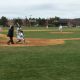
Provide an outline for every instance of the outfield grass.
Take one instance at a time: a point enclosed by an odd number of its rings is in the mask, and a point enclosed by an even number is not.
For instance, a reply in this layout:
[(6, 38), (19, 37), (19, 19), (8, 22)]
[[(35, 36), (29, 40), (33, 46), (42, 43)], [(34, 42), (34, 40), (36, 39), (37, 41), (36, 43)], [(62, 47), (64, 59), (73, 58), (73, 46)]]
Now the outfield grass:
[[(80, 41), (65, 41), (65, 44), (53, 46), (37, 47), (38, 46), (32, 47), (4, 47), (0, 46), (0, 80), (80, 80), (80, 63), (79, 65), (80, 61)], [(78, 29), (78, 31), (76, 31), (76, 29), (74, 30), (75, 34), (68, 34), (64, 35), (58, 34), (49, 34), (49, 31), (35, 32), (31, 32), (31, 31), (29, 32), (25, 31), (25, 35), (28, 39), (29, 37), (38, 38), (63, 38), (70, 37), (68, 38), (75, 37), (79, 37), (80, 34)], [(4, 34), (7, 32), (3, 32)]]
[(16, 47), (10, 47), (4, 48), (6, 47), (1, 47), (0, 52), (0, 79), (3, 80), (80, 80), (80, 63), (79, 65), (80, 61), (80, 41), (67, 41), (66, 44), (62, 45), (51, 46), (43, 47), (18, 47), (16, 51)]
[[(29, 27), (31, 28), (27, 27), (25, 27), (23, 28), (24, 32), (26, 38), (52, 38), (50, 39), (55, 38), (79, 38), (80, 36), (80, 28), (74, 28), (76, 27), (70, 28), (63, 28), (63, 32), (73, 32), (73, 34), (52, 34), (49, 32), (59, 32), (58, 27), (57, 28), (55, 27), (51, 27), (47, 29), (48, 28), (42, 27)], [(9, 29), (5, 27), (4, 29), (3, 27), (3, 31), (2, 34), (7, 34), (8, 30)], [(15, 29), (15, 38), (16, 36), (16, 27)]]

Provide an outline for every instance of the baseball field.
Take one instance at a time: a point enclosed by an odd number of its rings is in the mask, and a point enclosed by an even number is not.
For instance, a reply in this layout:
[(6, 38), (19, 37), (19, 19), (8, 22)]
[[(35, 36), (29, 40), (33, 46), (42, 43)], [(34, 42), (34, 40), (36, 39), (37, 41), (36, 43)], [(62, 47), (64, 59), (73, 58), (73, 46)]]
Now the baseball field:
[(59, 32), (58, 29), (59, 28), (49, 28), (47, 29), (42, 27), (38, 28), (34, 27), (35, 28), (23, 28), (24, 32), (24, 34), (26, 42), (24, 43), (20, 43), (16, 44), (16, 30), (15, 33), (14, 40), (15, 44), (7, 45), (7, 42), (8, 38), (6, 36), (8, 29), (6, 28), (4, 28), (0, 35), (0, 80), (80, 80), (80, 28), (63, 28), (63, 32)]

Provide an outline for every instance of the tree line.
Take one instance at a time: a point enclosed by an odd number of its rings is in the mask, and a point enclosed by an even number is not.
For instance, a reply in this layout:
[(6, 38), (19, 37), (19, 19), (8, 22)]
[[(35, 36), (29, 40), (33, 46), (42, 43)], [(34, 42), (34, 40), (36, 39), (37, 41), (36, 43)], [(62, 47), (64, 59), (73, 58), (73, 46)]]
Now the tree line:
[(41, 18), (28, 18), (30, 19), (27, 18), (23, 19), (19, 18), (9, 19), (4, 16), (3, 15), (0, 19), (0, 25), (2, 25), (4, 27), (8, 26), (7, 27), (10, 25), (15, 25), (16, 26), (18, 22), (21, 26), (32, 27), (40, 27), (38, 26), (42, 27), (46, 26), (51, 27), (55, 27), (53, 26), (58, 27), (59, 25), (68, 26), (80, 26), (80, 18), (72, 19), (61, 19), (60, 17), (56, 17), (56, 16), (53, 18), (47, 18), (49, 19)]

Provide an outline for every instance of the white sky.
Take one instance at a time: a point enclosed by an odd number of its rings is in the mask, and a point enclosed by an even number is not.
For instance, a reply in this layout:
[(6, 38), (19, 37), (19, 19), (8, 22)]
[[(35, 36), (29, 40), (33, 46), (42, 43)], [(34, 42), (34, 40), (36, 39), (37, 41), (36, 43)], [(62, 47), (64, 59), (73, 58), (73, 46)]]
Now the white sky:
[(36, 18), (40, 17), (44, 18), (53, 17), (57, 16), (63, 18), (80, 18), (80, 0), (0, 0), (0, 17), (2, 16), (6, 16), (8, 18), (14, 18), (18, 17), (23, 18), (27, 17), (29, 18), (31, 14), (32, 16), (30, 17), (36, 17), (34, 18), (38, 17)]

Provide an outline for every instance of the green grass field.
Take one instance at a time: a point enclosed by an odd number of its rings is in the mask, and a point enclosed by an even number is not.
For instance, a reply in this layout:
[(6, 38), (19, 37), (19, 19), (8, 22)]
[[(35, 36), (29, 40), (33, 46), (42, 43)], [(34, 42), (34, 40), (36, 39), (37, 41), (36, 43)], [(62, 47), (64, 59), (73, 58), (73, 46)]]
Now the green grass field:
[[(0, 80), (80, 80), (80, 40), (77, 41), (75, 40), (71, 41), (65, 41), (65, 44), (52, 46), (41, 46), (29, 47), (31, 46), (23, 47), (5, 47), (0, 46)], [(64, 31), (66, 31), (75, 32), (72, 34), (50, 34), (49, 32), (59, 31), (55, 28), (49, 28), (48, 31), (28, 31), (29, 30), (35, 30), (35, 28), (27, 28), (25, 32), (24, 30), (25, 36), (27, 38), (52, 38), (50, 39), (57, 38), (80, 38), (80, 29), (78, 28), (65, 28)], [(6, 34), (7, 31), (3, 30), (3, 34)], [(40, 30), (44, 30), (46, 28), (39, 28)], [(38, 30), (38, 28), (36, 29)]]

